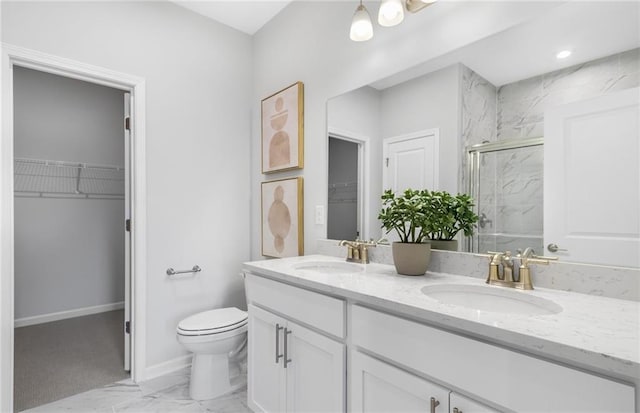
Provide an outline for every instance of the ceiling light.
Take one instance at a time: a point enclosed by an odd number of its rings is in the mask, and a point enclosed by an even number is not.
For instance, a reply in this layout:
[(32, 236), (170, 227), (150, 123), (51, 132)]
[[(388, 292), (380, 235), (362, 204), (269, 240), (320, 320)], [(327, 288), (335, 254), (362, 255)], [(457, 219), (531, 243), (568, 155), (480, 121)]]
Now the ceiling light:
[(557, 53), (556, 58), (558, 59), (562, 59), (566, 58), (571, 55), (572, 52), (569, 50), (564, 50)]
[(436, 2), (436, 0), (405, 0), (405, 3), (407, 11), (414, 13)]
[(381, 26), (388, 27), (394, 26), (402, 22), (404, 15), (403, 5), (401, 0), (382, 0), (380, 6), (378, 16), (378, 22)]
[[(382, 26), (394, 26), (402, 22), (404, 18), (404, 9), (411, 13), (415, 13), (436, 2), (436, 0), (381, 0), (378, 16), (378, 23)], [(365, 41), (373, 38), (373, 27), (369, 13), (360, 0), (360, 3), (353, 16), (350, 32), (350, 38), (354, 41)]]
[(370, 16), (366, 8), (362, 4), (362, 0), (356, 10), (353, 17), (350, 32), (350, 36), (351, 40), (356, 41), (367, 41), (373, 37), (373, 28)]

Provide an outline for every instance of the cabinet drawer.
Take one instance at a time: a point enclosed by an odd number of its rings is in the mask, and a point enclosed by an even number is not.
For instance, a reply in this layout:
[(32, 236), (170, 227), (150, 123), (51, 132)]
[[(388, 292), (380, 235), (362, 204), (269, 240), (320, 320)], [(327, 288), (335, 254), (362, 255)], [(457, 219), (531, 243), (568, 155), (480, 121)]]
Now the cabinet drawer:
[(249, 273), (246, 273), (245, 286), (248, 302), (271, 309), (284, 315), (291, 319), (301, 322), (340, 338), (345, 338), (345, 301), (269, 279)]
[(356, 305), (352, 313), (352, 338), (355, 345), (385, 357), (397, 363), (411, 368), (478, 397), (519, 412), (634, 412), (634, 387), (614, 381), (454, 334), (422, 324)]

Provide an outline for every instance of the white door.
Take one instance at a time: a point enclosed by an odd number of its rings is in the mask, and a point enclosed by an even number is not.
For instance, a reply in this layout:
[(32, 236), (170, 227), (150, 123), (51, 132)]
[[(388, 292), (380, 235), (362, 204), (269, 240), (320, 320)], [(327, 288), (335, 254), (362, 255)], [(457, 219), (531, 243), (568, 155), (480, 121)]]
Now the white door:
[(434, 384), (427, 380), (409, 373), (396, 367), (363, 354), (352, 350), (350, 381), (351, 385), (350, 396), (350, 410), (355, 413), (376, 412), (384, 413), (399, 412), (407, 413), (420, 412), (445, 413), (449, 411), (449, 390)]
[(640, 263), (640, 127), (640, 89), (631, 89), (550, 109), (545, 114), (544, 175), (544, 255), (556, 255), (567, 261), (585, 262), (609, 265), (639, 267)]
[(476, 401), (465, 397), (458, 394), (454, 392), (450, 392), (450, 413), (498, 413), (498, 410), (495, 410), (483, 405)]
[(130, 157), (131, 133), (130, 123), (131, 121), (131, 93), (124, 93), (124, 153), (125, 157), (124, 161), (125, 171), (125, 215), (125, 229), (124, 233), (125, 241), (125, 255), (125, 268), (124, 273), (125, 277), (124, 306), (124, 318), (123, 322), (124, 334), (124, 367), (125, 371), (131, 371), (131, 326), (130, 322), (131, 318), (131, 234), (130, 227), (131, 207), (130, 203), (131, 199), (130, 175), (131, 167)]
[(342, 343), (335, 341), (289, 321), (285, 332), (287, 349), (286, 354), (288, 361), (286, 365), (286, 412), (324, 412), (333, 413), (344, 412), (346, 407), (345, 394), (345, 347)]
[(248, 341), (248, 397), (249, 407), (255, 412), (280, 412), (284, 410), (284, 363), (284, 329), (286, 324), (285, 320), (271, 313), (249, 304)]
[(437, 128), (419, 132), (413, 134), (383, 139), (383, 190), (390, 189), (397, 193), (410, 188), (418, 190), (423, 189), (436, 190), (439, 186), (439, 133)]

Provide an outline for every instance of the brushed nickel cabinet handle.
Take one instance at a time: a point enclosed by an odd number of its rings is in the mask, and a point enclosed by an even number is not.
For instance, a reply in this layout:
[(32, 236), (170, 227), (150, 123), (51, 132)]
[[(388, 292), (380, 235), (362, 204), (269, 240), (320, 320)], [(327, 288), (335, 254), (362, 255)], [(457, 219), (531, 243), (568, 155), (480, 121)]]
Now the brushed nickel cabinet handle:
[(287, 336), (292, 333), (292, 331), (287, 329), (288, 328), (284, 328), (284, 366), (285, 370), (287, 367), (292, 361), (288, 356), (288, 340)]
[(433, 397), (431, 397), (430, 400), (430, 413), (436, 413), (436, 407), (440, 405), (440, 402)]
[[(279, 332), (285, 327), (281, 327), (277, 322), (276, 326), (275, 338), (276, 342), (275, 349), (275, 363), (278, 364), (280, 358), (283, 358), (283, 354), (279, 354), (280, 347), (279, 338), (280, 334)], [(285, 346), (285, 350), (286, 352), (286, 348)]]

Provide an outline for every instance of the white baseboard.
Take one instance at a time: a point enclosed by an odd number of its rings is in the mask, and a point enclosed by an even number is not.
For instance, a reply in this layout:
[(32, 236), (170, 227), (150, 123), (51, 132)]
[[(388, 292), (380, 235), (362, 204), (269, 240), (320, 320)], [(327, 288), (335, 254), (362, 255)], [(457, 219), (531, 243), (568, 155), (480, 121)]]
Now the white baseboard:
[(146, 367), (143, 377), (144, 381), (156, 378), (182, 369), (191, 366), (192, 354), (187, 354), (152, 366)]
[(14, 327), (21, 327), (44, 323), (54, 321), (100, 313), (110, 311), (124, 309), (124, 302), (116, 302), (118, 303), (113, 303), (101, 305), (70, 310), (34, 316), (15, 319), (14, 323)]

